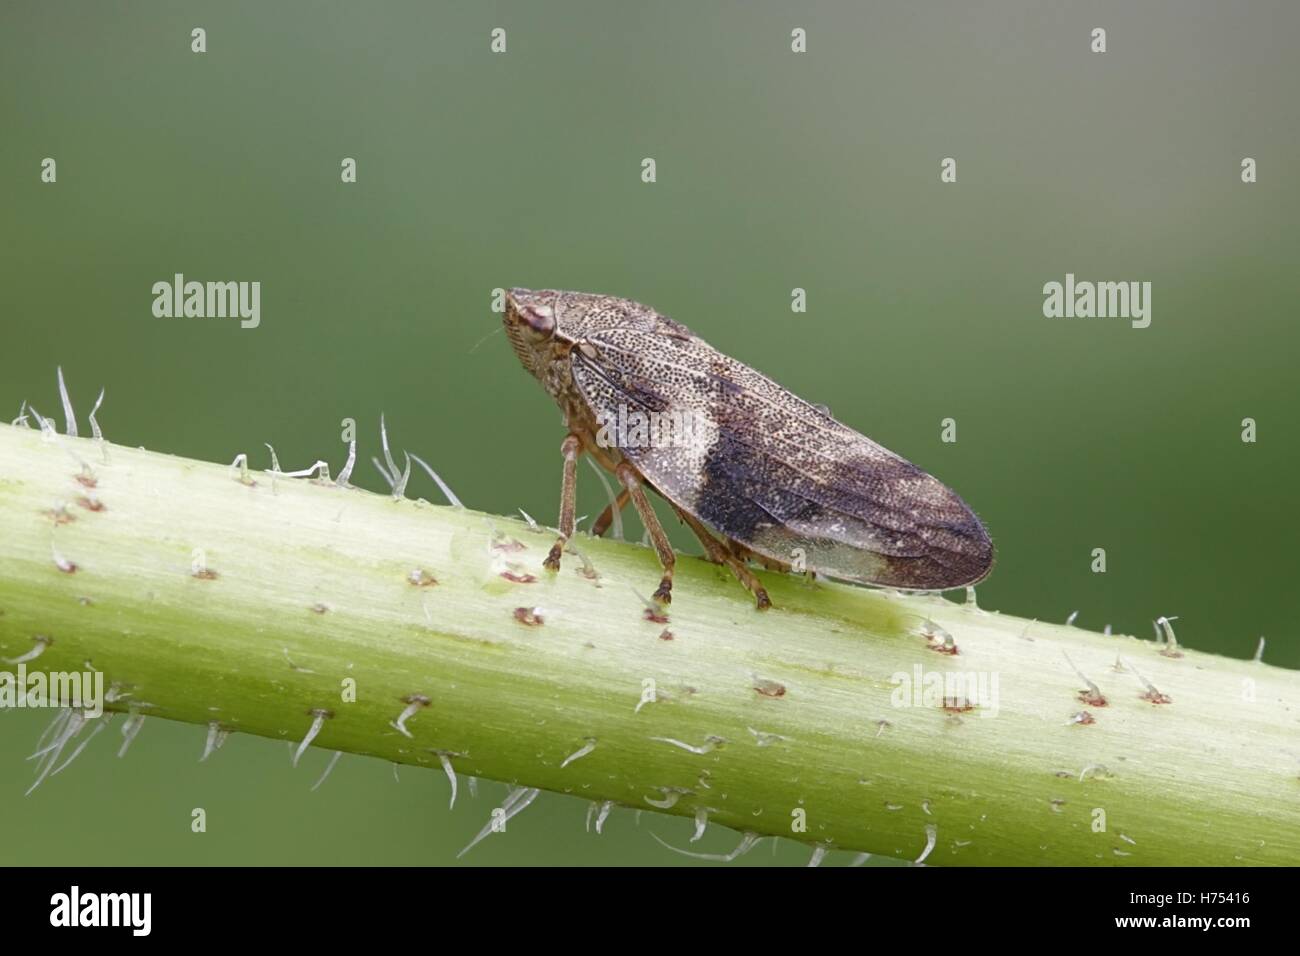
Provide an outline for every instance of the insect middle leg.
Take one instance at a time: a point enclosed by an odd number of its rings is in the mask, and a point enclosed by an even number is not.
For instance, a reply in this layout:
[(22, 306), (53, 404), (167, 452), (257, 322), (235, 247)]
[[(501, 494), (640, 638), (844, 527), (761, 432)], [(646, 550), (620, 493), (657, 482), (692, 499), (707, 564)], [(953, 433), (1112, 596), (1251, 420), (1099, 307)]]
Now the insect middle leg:
[(671, 593), (675, 558), (675, 554), (665, 532), (660, 523), (641, 486), (640, 479), (633, 468), (625, 463), (621, 463), (616, 470), (617, 478), (622, 483), (650, 537), (664, 571), (659, 587), (653, 594), (653, 599), (661, 604), (671, 604)]
[(559, 523), (559, 537), (550, 550), (544, 562), (544, 567), (552, 571), (559, 571), (562, 553), (569, 539), (573, 536), (575, 528), (576, 484), (576, 466), (578, 457), (582, 451), (582, 442), (576, 434), (568, 434), (561, 446), (561, 451), (564, 458), (563, 475)]
[(765, 610), (771, 607), (771, 601), (765, 589), (741, 558), (712, 536), (709, 530), (693, 515), (674, 505), (674, 509), (685, 523), (693, 531), (704, 547), (709, 559), (717, 563), (727, 566), (754, 597), (758, 610)]

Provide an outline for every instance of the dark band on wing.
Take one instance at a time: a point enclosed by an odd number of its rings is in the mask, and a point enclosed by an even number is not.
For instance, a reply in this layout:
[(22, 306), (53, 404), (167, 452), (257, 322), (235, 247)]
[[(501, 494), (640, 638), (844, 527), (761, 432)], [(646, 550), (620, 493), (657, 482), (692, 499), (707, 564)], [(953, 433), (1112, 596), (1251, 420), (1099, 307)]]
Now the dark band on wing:
[[(814, 482), (772, 455), (724, 429), (705, 459), (705, 479), (696, 503), (700, 517), (726, 535), (761, 549), (779, 542), (827, 554), (838, 554), (847, 565), (840, 569), (847, 577), (901, 588), (938, 589), (962, 586), (984, 578), (992, 566), (992, 545), (979, 521), (959, 497), (920, 469), (901, 459), (891, 460), (886, 467), (847, 460), (841, 464), (844, 481)], [(854, 550), (868, 551), (884, 562), (853, 561)], [(791, 556), (783, 553), (768, 555), (787, 562)], [(869, 494), (853, 493), (848, 488), (870, 489)], [(909, 494), (914, 486), (925, 494)]]

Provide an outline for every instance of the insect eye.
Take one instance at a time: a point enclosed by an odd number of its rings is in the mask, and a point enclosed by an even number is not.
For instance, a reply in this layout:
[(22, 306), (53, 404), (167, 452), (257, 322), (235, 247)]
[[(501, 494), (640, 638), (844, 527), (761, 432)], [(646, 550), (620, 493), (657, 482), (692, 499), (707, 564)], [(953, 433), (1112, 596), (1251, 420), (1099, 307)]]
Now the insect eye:
[(516, 311), (519, 321), (539, 337), (544, 338), (550, 337), (555, 332), (555, 323), (554, 312), (550, 306), (538, 304), (518, 304)]

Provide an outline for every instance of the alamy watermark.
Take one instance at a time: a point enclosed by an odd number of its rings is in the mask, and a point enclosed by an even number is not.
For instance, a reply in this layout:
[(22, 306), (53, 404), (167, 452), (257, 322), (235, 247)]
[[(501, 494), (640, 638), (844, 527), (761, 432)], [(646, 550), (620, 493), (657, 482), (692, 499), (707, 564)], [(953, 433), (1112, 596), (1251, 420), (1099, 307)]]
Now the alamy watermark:
[(90, 927), (94, 928), (113, 927), (129, 928), (135, 937), (148, 936), (151, 931), (152, 894), (148, 892), (99, 893), (83, 892), (78, 885), (72, 885), (68, 893), (56, 893), (50, 897), (51, 910), (49, 920), (51, 927)]
[(597, 415), (599, 427), (596, 437), (597, 444), (603, 448), (638, 448), (701, 447), (708, 442), (708, 420), (690, 409), (646, 412), (620, 404), (614, 411), (602, 410)]
[(157, 318), (239, 318), (241, 328), (250, 329), (257, 328), (260, 323), (260, 281), (186, 281), (183, 273), (176, 273), (171, 282), (165, 280), (153, 283), (152, 290), (154, 297), (152, 313)]
[(74, 707), (84, 712), (87, 718), (98, 718), (104, 713), (104, 674), (97, 671), (73, 672), (60, 672), (28, 671), (24, 664), (18, 664), (16, 671), (0, 671), (0, 709), (47, 708)]
[(955, 713), (975, 712), (979, 717), (996, 717), (999, 709), (999, 672), (970, 672), (925, 670), (920, 664), (915, 664), (911, 673), (899, 671), (890, 676), (894, 687), (890, 700), (893, 707), (901, 709), (914, 707), (939, 708)]
[(1147, 328), (1151, 323), (1151, 281), (1077, 281), (1073, 273), (1066, 273), (1065, 282), (1050, 281), (1043, 286), (1043, 316), (1050, 318), (1128, 318), (1133, 328)]

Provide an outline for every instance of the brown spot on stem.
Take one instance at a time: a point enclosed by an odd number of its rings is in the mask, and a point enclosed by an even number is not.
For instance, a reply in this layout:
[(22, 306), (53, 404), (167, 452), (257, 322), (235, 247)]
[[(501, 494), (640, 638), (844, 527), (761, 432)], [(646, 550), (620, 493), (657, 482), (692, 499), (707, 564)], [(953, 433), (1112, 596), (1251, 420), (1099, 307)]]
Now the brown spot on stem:
[(527, 626), (534, 627), (543, 625), (544, 619), (537, 608), (518, 607), (514, 610), (513, 615), (516, 621)]
[(754, 682), (753, 689), (760, 695), (771, 698), (781, 698), (786, 694), (787, 688), (779, 682), (767, 679), (759, 679)]

